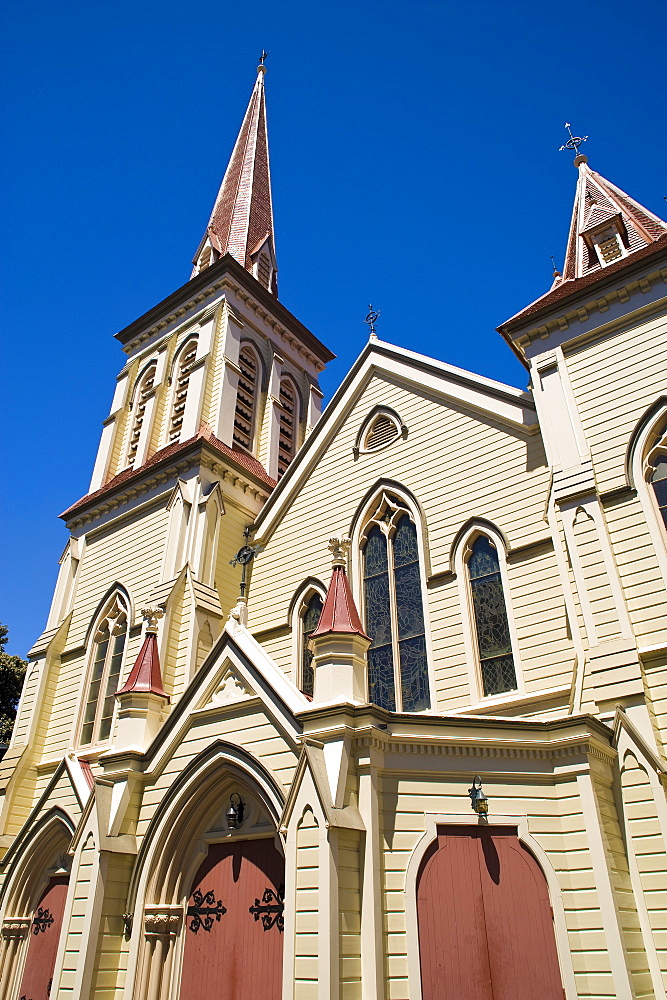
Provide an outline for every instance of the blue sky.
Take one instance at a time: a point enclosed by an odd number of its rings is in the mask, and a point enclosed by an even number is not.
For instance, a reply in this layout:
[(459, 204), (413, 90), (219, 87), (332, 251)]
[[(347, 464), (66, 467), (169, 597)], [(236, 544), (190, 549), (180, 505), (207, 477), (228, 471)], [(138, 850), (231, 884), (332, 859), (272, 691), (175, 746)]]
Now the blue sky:
[(251, 90), (259, 51), (268, 48), (267, 99), (281, 301), (339, 356), (321, 381), (328, 398), (366, 341), (364, 318), (369, 301), (382, 310), (377, 332), (382, 338), (522, 387), (527, 377), (494, 327), (550, 287), (552, 253), (561, 262), (576, 179), (571, 154), (559, 152), (566, 120), (591, 137), (585, 147), (591, 165), (664, 217), (667, 211), (662, 43), (667, 28), (664, 2), (643, 2), (639, 16), (621, 2), (501, 3), (385, 2), (184, 3), (147, 1), (35, 3), (5, 6), (2, 84), (8, 155), (1, 166), (6, 203), (2, 240), (4, 485), (1, 516), (5, 534), (0, 619), (10, 626), (10, 650), (24, 654), (43, 627), (66, 531), (56, 514), (86, 492), (101, 427), (123, 357), (113, 334), (185, 282)]

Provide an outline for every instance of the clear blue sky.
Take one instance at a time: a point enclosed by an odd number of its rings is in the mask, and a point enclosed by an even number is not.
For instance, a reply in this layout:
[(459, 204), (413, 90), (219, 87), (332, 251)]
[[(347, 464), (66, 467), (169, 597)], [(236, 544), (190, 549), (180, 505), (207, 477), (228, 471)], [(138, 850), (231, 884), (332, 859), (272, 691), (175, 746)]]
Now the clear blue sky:
[(253, 84), (258, 53), (268, 48), (267, 95), (281, 300), (338, 355), (322, 382), (328, 398), (366, 341), (363, 321), (369, 301), (381, 309), (380, 337), (515, 385), (526, 385), (526, 374), (495, 331), (497, 325), (548, 288), (551, 280), (550, 254), (562, 260), (576, 177), (571, 154), (558, 152), (567, 119), (577, 132), (591, 135), (585, 149), (591, 165), (664, 217), (666, 213), (664, 74), (665, 3), (649, 0), (636, 8), (621, 2), (561, 3), (328, 2), (183, 3), (148, 0), (56, 4), (39, 1), (5, 6), (3, 73), (5, 120), (3, 275), (3, 563), (0, 619), (10, 626), (10, 650), (24, 654), (43, 627), (66, 531), (56, 515), (86, 491), (101, 427), (124, 356), (112, 335), (186, 281)]

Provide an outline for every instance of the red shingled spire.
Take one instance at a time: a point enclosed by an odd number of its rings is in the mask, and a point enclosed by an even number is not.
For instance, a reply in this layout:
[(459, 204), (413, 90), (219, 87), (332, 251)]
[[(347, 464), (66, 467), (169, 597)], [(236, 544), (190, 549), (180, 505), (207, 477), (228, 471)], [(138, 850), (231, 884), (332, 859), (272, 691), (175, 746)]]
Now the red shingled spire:
[(230, 254), (277, 296), (276, 268), (264, 83), (265, 67), (262, 62), (257, 68), (258, 74), (251, 98), (212, 212), (207, 229), (193, 261), (195, 275), (226, 253)]
[(332, 540), (331, 546), (334, 550), (334, 562), (332, 575), (320, 617), (316, 628), (311, 634), (311, 639), (330, 633), (357, 634), (368, 639), (364, 629), (354, 601), (346, 574), (342, 550), (340, 547), (335, 548), (332, 543), (338, 540)]
[(584, 277), (594, 271), (600, 271), (610, 264), (646, 247), (667, 233), (667, 224), (601, 175), (589, 168), (587, 157), (580, 153), (574, 161), (579, 171), (579, 176), (562, 277), (563, 281)]
[(117, 695), (132, 693), (149, 693), (169, 698), (163, 687), (158, 649), (156, 632), (147, 632), (141, 649), (124, 686), (117, 691)]

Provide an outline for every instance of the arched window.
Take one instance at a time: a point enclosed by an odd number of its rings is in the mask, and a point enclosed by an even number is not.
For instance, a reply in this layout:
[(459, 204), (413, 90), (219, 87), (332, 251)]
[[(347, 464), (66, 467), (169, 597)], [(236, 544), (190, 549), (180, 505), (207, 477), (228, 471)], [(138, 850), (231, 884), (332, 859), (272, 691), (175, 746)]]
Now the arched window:
[(235, 413), (233, 439), (234, 444), (251, 451), (253, 442), (259, 368), (258, 360), (254, 350), (249, 345), (244, 345), (241, 349), (239, 357), (239, 366), (241, 370), (238, 384)]
[(146, 407), (149, 398), (153, 390), (156, 372), (156, 363), (152, 363), (146, 370), (136, 388), (133, 408), (132, 423), (128, 448), (127, 465), (133, 464), (136, 458), (139, 442), (144, 421)]
[(110, 736), (115, 704), (115, 694), (118, 688), (128, 628), (128, 615), (127, 606), (120, 594), (115, 594), (100, 617), (92, 634), (90, 674), (80, 741), (83, 746), (107, 740)]
[(309, 598), (302, 613), (301, 622), (301, 666), (299, 687), (303, 693), (312, 697), (314, 693), (314, 669), (312, 665), (313, 654), (309, 647), (309, 639), (317, 625), (322, 611), (323, 601), (319, 593), (315, 592)]
[(665, 527), (667, 527), (667, 453), (659, 453), (651, 460), (650, 477), (657, 505), (661, 515)]
[(294, 456), (296, 447), (297, 416), (296, 412), (297, 398), (295, 386), (290, 379), (284, 378), (280, 384), (280, 421), (278, 467), (278, 479), (284, 474)]
[(483, 693), (485, 697), (516, 690), (517, 682), (508, 615), (504, 595), (500, 562), (495, 544), (488, 536), (479, 534), (475, 539), (466, 554), (477, 650), (479, 661)]
[(384, 493), (365, 526), (362, 538), (363, 552), (364, 602), (366, 621), (366, 630), (372, 641), (368, 653), (370, 701), (391, 711), (417, 712), (430, 708), (429, 679), (417, 530), (411, 512), (400, 499)]
[(190, 367), (195, 359), (197, 351), (197, 338), (193, 337), (182, 347), (177, 362), (177, 368), (173, 380), (174, 384), (171, 411), (168, 432), (168, 442), (172, 443), (179, 440), (185, 412), (190, 376)]

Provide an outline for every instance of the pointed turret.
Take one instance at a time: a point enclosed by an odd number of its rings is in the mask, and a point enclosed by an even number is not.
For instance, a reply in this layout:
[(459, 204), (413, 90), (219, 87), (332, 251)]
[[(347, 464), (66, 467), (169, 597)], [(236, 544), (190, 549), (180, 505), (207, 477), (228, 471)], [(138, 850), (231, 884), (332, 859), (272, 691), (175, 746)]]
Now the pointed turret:
[(653, 243), (667, 233), (667, 224), (601, 175), (589, 168), (587, 157), (580, 153), (575, 160), (579, 175), (562, 277), (563, 281), (580, 278), (605, 267)]
[(227, 253), (254, 275), (260, 283), (277, 295), (276, 264), (265, 101), (263, 53), (261, 64), (257, 68), (257, 79), (205, 233), (193, 261), (193, 277)]
[(133, 693), (152, 694), (169, 699), (163, 687), (156, 632), (147, 632), (139, 653), (125, 684), (117, 692), (117, 696)]

